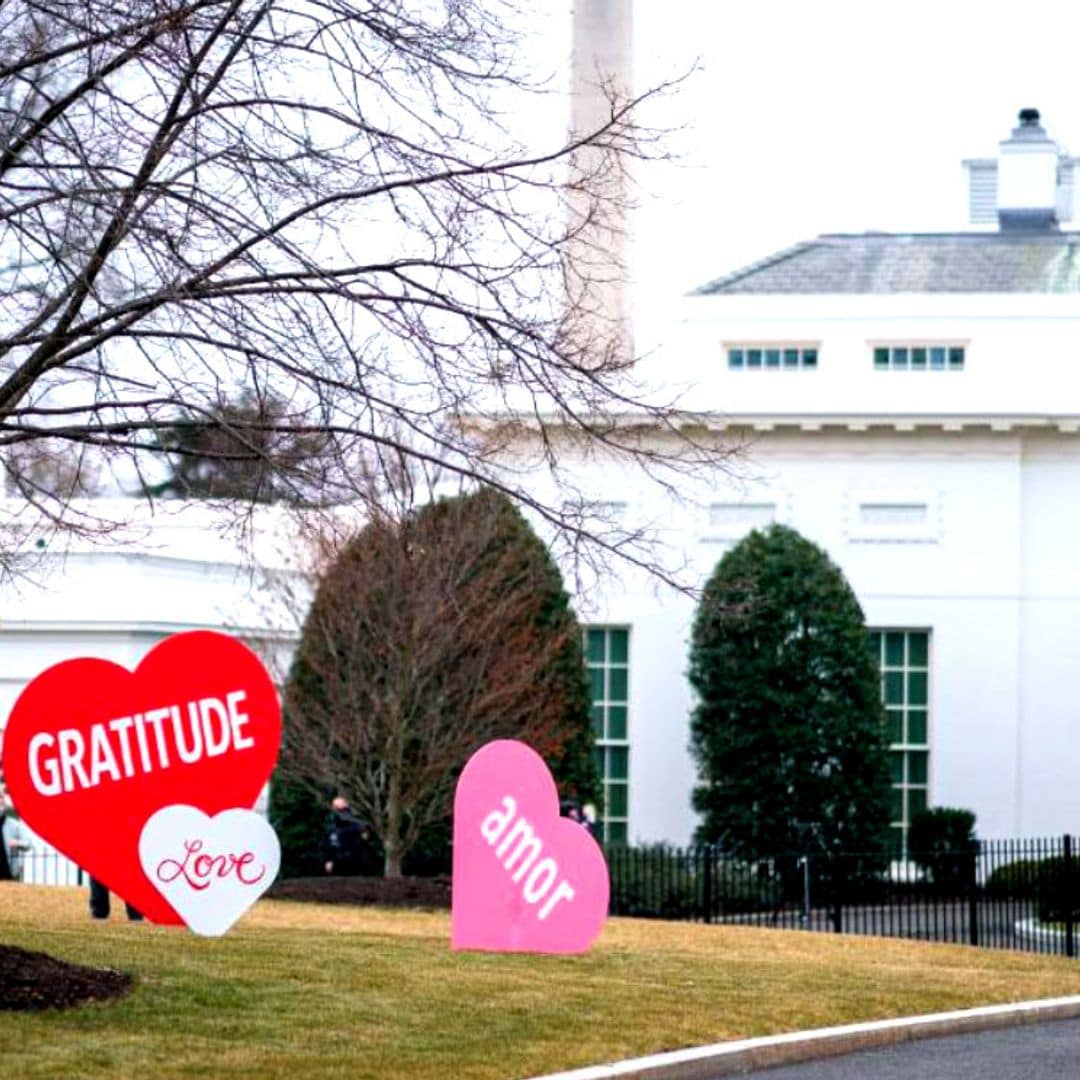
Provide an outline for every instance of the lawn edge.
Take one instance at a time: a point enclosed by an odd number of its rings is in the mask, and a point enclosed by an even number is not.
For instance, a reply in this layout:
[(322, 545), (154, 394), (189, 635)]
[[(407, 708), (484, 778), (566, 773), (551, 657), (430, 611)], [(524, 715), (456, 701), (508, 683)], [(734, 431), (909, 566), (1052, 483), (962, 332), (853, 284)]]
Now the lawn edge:
[(535, 1077), (531, 1080), (702, 1080), (775, 1066), (807, 1061), (897, 1044), (912, 1040), (984, 1031), (1031, 1023), (1080, 1017), (1080, 995), (1070, 996), (875, 1021), (718, 1043)]

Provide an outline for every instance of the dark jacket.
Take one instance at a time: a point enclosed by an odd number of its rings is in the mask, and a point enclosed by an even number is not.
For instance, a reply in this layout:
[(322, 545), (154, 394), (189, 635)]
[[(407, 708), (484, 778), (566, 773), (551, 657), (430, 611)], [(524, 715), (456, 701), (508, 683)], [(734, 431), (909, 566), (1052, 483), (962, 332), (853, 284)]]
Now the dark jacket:
[(335, 811), (328, 815), (325, 826), (323, 856), (325, 862), (333, 863), (333, 872), (337, 874), (354, 874), (359, 872), (365, 847), (368, 841), (369, 831), (367, 824), (357, 817), (349, 810)]

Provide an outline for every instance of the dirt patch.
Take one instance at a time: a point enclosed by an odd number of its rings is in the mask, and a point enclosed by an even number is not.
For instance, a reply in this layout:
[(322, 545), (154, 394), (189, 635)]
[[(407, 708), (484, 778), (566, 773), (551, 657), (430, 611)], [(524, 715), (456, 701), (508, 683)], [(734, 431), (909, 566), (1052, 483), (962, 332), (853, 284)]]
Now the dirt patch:
[(327, 876), (289, 879), (277, 882), (266, 894), (268, 898), (314, 902), (449, 910), (451, 898), (451, 879), (447, 877), (418, 878), (340, 877)]
[(117, 998), (125, 994), (132, 986), (132, 976), (121, 971), (70, 964), (42, 953), (25, 950), (17, 947), (0, 945), (0, 1010), (38, 1010), (69, 1007), (92, 1001), (103, 1001)]

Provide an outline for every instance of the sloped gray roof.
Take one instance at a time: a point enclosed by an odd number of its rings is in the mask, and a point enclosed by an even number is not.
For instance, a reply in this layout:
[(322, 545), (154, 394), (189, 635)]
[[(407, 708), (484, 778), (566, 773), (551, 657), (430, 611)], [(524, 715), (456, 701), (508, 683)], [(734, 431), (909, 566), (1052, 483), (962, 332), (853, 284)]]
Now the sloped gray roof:
[(796, 245), (695, 289), (695, 294), (866, 294), (903, 293), (1080, 293), (1080, 233), (1047, 232), (1021, 233), (894, 234), (826, 235)]

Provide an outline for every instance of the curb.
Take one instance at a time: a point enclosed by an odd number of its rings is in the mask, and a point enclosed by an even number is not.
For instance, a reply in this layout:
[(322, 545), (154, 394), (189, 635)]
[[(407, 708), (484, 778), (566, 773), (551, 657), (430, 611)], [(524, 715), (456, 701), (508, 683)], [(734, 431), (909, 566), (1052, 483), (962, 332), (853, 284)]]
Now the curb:
[(1032, 1023), (1080, 1017), (1080, 995), (841, 1026), (719, 1043), (536, 1077), (531, 1080), (707, 1080), (758, 1069), (813, 1060), (920, 1039), (977, 1032)]

